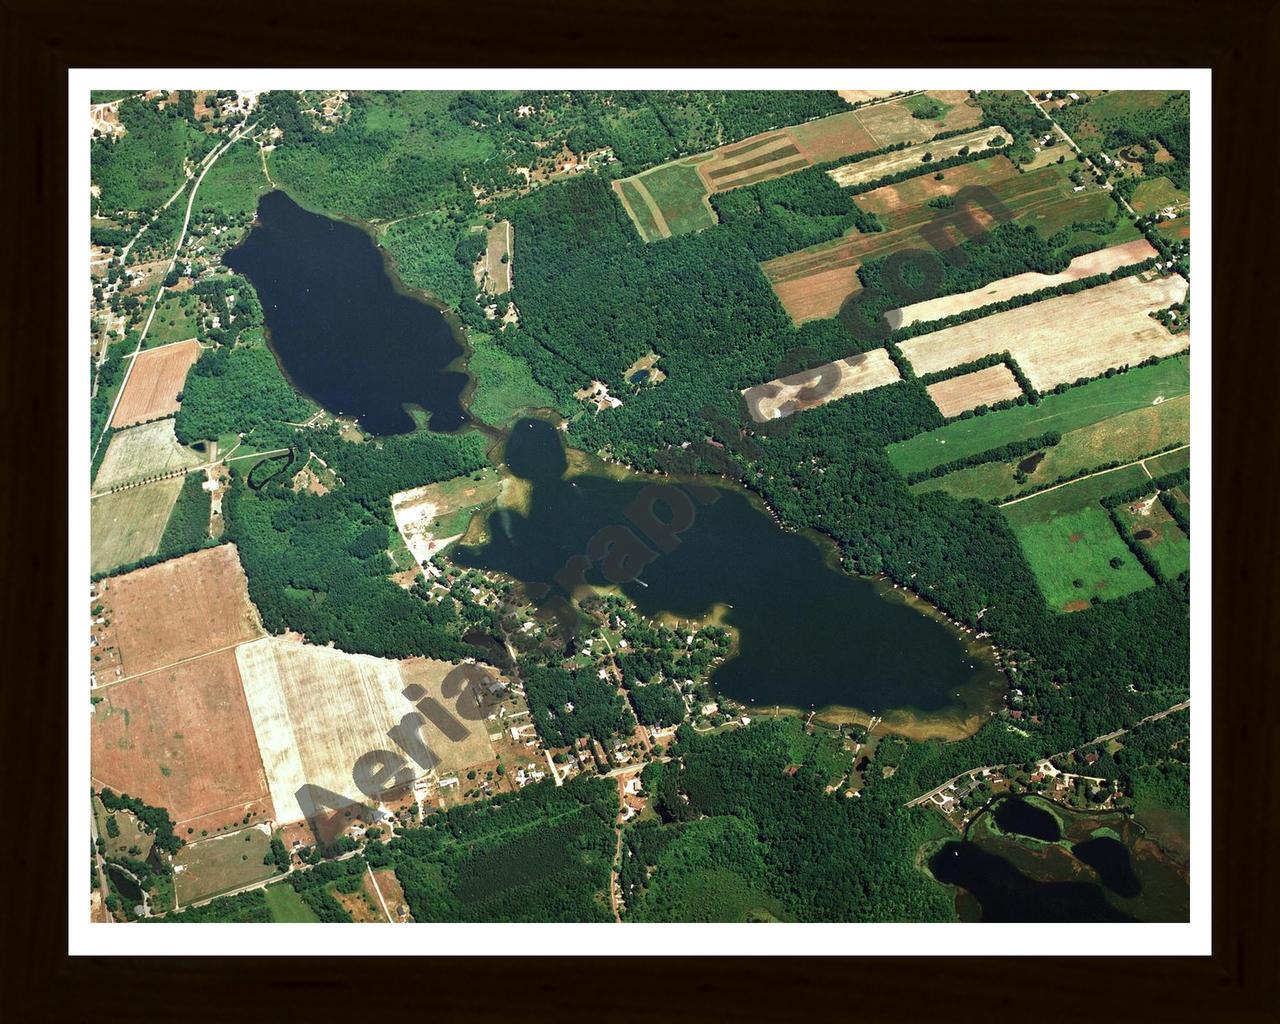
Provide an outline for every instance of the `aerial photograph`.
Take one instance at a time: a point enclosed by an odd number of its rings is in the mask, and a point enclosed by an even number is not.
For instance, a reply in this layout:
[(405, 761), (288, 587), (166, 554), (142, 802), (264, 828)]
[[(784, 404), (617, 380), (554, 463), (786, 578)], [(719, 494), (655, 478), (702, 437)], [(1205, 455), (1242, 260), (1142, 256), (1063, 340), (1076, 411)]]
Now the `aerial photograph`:
[[(1191, 90), (1083, 89), (1029, 70), (1019, 88), (868, 89), (238, 89), (234, 71), (214, 87), (94, 90), (73, 105), (72, 146), (88, 148), (89, 181), (71, 179), (75, 303), (72, 389), (87, 401), (89, 480), (72, 479), (89, 557), (73, 593), (72, 713), (87, 737), (88, 807), (74, 791), (72, 869), (72, 915), (100, 936), (155, 923), (1187, 923), (1191, 921)], [(88, 617), (88, 709), (79, 669)]]

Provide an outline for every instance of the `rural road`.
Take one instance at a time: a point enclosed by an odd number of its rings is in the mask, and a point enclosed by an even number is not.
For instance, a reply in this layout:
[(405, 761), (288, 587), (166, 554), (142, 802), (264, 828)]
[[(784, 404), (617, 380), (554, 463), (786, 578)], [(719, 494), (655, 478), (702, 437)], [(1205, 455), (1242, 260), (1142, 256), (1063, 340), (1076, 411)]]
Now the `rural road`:
[(91, 824), (91, 834), (94, 850), (94, 857), (101, 897), (104, 902), (104, 912), (107, 923), (114, 923), (113, 915), (105, 909), (106, 896), (110, 891), (107, 884), (103, 858), (98, 851), (98, 842), (99, 836), (96, 823), (96, 816), (91, 802), (90, 810)]
[[(91, 465), (109, 429), (142, 347), (165, 289), (162, 283), (157, 291), (145, 324), (128, 364), (112, 405), (91, 455)], [(229, 139), (206, 156), (202, 169), (192, 188), (181, 232), (168, 266), (169, 270), (173, 269), (185, 238), (196, 193), (205, 175), (223, 153), (257, 124), (251, 126), (244, 126), (234, 131)], [(170, 199), (170, 203), (186, 187), (186, 182)]]
[[(942, 792), (956, 783), (960, 779), (977, 773), (990, 771), (1007, 767), (1006, 763), (975, 768), (964, 771), (931, 790), (907, 802), (904, 806), (909, 808), (918, 806), (931, 800), (933, 796)], [(1077, 749), (1107, 742), (1127, 733), (1129, 729), (1120, 729), (1099, 736), (1070, 750), (1052, 754), (1037, 760), (1049, 760), (1067, 755)], [(1191, 700), (1187, 699), (1166, 709), (1143, 718), (1136, 724), (1139, 725), (1158, 720), (1190, 707)]]
[(1148, 455), (1129, 463), (1077, 477), (1065, 482), (1001, 503), (998, 507), (1005, 508), (1023, 501), (1043, 495), (1055, 490), (1095, 477), (1118, 471), (1136, 465), (1142, 465), (1148, 476), (1152, 476), (1146, 469), (1145, 462), (1164, 455), (1184, 450), (1190, 447), (1189, 443), (1152, 455)]
[[(1049, 119), (1054, 129), (1069, 145), (1076, 154), (1084, 156), (1081, 149), (1056, 120), (1050, 112), (1043, 107), (1029, 91), (1024, 89), (1026, 95)], [(1136, 219), (1138, 215), (1124, 198), (1114, 191), (1112, 184), (1108, 181), (1103, 187)], [(1098, 167), (1086, 156), (1083, 162), (1096, 174), (1102, 173)]]

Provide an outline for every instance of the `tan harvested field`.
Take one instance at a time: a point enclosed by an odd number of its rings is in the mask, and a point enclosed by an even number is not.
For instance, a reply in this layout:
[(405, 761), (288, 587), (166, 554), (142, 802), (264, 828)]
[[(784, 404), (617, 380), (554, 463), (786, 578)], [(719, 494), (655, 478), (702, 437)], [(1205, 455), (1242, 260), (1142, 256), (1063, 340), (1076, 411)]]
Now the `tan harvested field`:
[(982, 405), (991, 405), (1004, 400), (1014, 399), (1023, 392), (1009, 367), (1002, 363), (935, 383), (925, 389), (943, 416), (951, 417)]
[(103, 491), (177, 470), (198, 466), (208, 461), (208, 456), (181, 445), (176, 439), (173, 418), (168, 418), (121, 430), (113, 435), (94, 483), (95, 491)]
[(184, 836), (186, 826), (198, 832), (241, 822), (246, 814), (265, 821), (274, 817), (256, 740), (233, 650), (225, 650), (101, 689), (91, 724), (91, 770), (95, 783), (135, 796), (150, 804), (166, 808)]
[(182, 477), (174, 477), (98, 497), (90, 503), (90, 573), (103, 572), (156, 554), (183, 482)]
[(1009, 350), (1035, 388), (1042, 391), (1125, 364), (1136, 365), (1152, 355), (1163, 356), (1180, 351), (1190, 345), (1190, 334), (1172, 335), (1147, 313), (1184, 300), (1188, 283), (1175, 274), (1147, 281), (1135, 276), (1069, 295), (1061, 296), (906, 340), (899, 346), (918, 374), (934, 373), (1002, 350)]
[(921, 143), (880, 156), (834, 168), (826, 173), (841, 187), (862, 184), (921, 165), (926, 152), (932, 153), (932, 163), (957, 155), (964, 146), (973, 150), (990, 149), (989, 140), (998, 135), (1003, 136), (1007, 144), (1010, 137), (1006, 130), (998, 126), (992, 126), (943, 140)]
[(837, 90), (838, 95), (847, 102), (851, 104), (862, 103), (870, 100), (884, 98), (892, 95), (898, 90)]
[[(492, 758), (485, 714), (477, 710), (477, 678), (485, 669), (417, 659), (401, 662), (267, 637), (237, 648), (236, 655), (274, 806), (281, 823), (309, 819), (340, 808), (369, 803), (380, 792), (399, 789), (438, 766), (443, 771), (466, 767)], [(326, 797), (306, 787), (319, 787), (337, 796)], [(362, 773), (362, 786), (356, 783), (356, 772)]]
[(203, 550), (101, 582), (101, 602), (106, 608), (124, 677), (131, 677), (238, 644), (262, 635), (258, 614), (249, 598), (246, 578), (235, 547), (229, 544)]
[(886, 349), (876, 349), (743, 390), (750, 414), (757, 423), (786, 417), (796, 412), (816, 407), (841, 398), (896, 382), (902, 379)]
[(989, 228), (994, 220), (984, 209), (965, 204), (938, 211), (927, 204), (938, 196), (954, 196), (968, 186), (981, 186), (990, 191), (1017, 223), (1034, 226), (1046, 237), (1075, 222), (1099, 219), (1112, 204), (1106, 193), (1100, 190), (1074, 193), (1062, 168), (1054, 167), (1021, 175), (1005, 156), (994, 156), (949, 169), (941, 182), (928, 172), (857, 196), (856, 205), (878, 217), (886, 230), (867, 234), (854, 233), (764, 262), (761, 266), (783, 306), (797, 324), (813, 319), (835, 317), (844, 301), (862, 287), (856, 273), (863, 263), (909, 248), (932, 249), (939, 243), (960, 244), (981, 228)]
[(1157, 251), (1144, 237), (1133, 241), (1084, 254), (1073, 259), (1064, 271), (1055, 274), (1025, 273), (1005, 278), (971, 291), (932, 299), (887, 312), (885, 316), (890, 326), (896, 328), (916, 322), (936, 320), (1022, 295), (1095, 275), (1109, 273), (1119, 268), (1139, 263), (1158, 255)]
[(142, 351), (136, 357), (112, 421), (112, 426), (118, 428), (155, 419), (175, 413), (179, 407), (178, 394), (182, 391), (187, 373), (200, 355), (201, 347), (195, 339), (189, 340)]
[[(491, 294), (501, 295), (511, 291), (511, 265), (513, 229), (509, 221), (504, 220), (497, 223), (487, 232), (485, 261), (485, 290)], [(507, 261), (503, 262), (503, 256), (507, 256)]]

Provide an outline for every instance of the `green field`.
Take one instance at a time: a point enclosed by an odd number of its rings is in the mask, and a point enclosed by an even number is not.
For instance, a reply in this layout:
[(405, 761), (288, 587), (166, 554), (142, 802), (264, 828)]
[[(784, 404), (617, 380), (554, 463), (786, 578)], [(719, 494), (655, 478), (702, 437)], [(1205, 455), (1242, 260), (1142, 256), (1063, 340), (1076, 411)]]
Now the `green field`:
[(90, 568), (92, 573), (98, 573), (148, 557), (156, 553), (183, 484), (183, 477), (175, 477), (104, 495), (90, 502)]
[(1168, 177), (1162, 176), (1146, 180), (1136, 186), (1131, 199), (1131, 205), (1140, 214), (1145, 214), (1162, 209), (1167, 206), (1181, 206), (1189, 201), (1189, 194), (1175, 187)]
[[(1133, 513), (1131, 504), (1117, 508), (1117, 515), (1128, 528), (1138, 542), (1149, 551), (1156, 564), (1166, 577), (1173, 578), (1190, 569), (1190, 540), (1182, 531), (1158, 499), (1149, 503), (1144, 501), (1138, 506), (1144, 509), (1144, 513)], [(1150, 536), (1141, 536), (1144, 532)]]
[[(1116, 462), (1128, 462), (1172, 444), (1185, 443), (1189, 436), (1190, 398), (1185, 396), (1158, 404), (1134, 409), (1063, 434), (1059, 444), (1043, 450), (1044, 457), (1032, 468), (1024, 469), (1024, 481), (1020, 484), (1015, 475), (1019, 465), (1030, 467), (1030, 458), (967, 467), (939, 478), (927, 480), (915, 485), (914, 490), (942, 490), (958, 498), (975, 498), (986, 500), (1005, 498), (1078, 472)], [(1152, 475), (1160, 475), (1147, 463)]]
[(1015, 526), (1045, 521), (1064, 513), (1072, 512), (1094, 505), (1104, 497), (1141, 485), (1149, 479), (1140, 465), (1132, 465), (1090, 476), (1002, 506), (1007, 519)]
[(296, 890), (286, 882), (270, 885), (264, 891), (267, 906), (271, 913), (272, 920), (278, 923), (316, 923), (319, 919), (315, 914), (304, 902)]
[(252, 140), (241, 140), (232, 145), (207, 172), (199, 187), (195, 205), (197, 209), (211, 208), (232, 216), (252, 215), (256, 210), (258, 198), (272, 189), (264, 171), (260, 150)]
[(174, 859), (176, 892), (180, 903), (185, 904), (226, 892), (268, 877), (275, 872), (274, 863), (263, 863), (270, 850), (270, 837), (256, 826), (181, 847)]
[(1038, 405), (1021, 406), (952, 423), (887, 447), (890, 462), (904, 475), (929, 469), (933, 467), (1051, 431), (1063, 433), (1085, 427), (1112, 416), (1151, 405), (1158, 396), (1167, 399), (1189, 394), (1190, 372), (1188, 359), (1179, 357), (1072, 388), (1060, 395), (1046, 395)]
[(176, 292), (168, 291), (158, 305), (145, 340), (145, 348), (153, 348), (197, 337), (198, 333), (197, 319), (199, 312), (199, 302), (193, 292)]
[(716, 219), (706, 200), (706, 187), (694, 166), (682, 162), (668, 164), (639, 176), (636, 180), (650, 194), (657, 205), (672, 235), (683, 234), (715, 226)]
[(526, 362), (510, 354), (489, 336), (473, 332), (470, 337), (474, 350), (467, 369), (477, 382), (469, 410), (484, 422), (494, 426), (504, 426), (523, 409), (552, 407), (555, 402), (554, 396), (545, 388), (535, 382)]
[(650, 242), (664, 236), (635, 181), (629, 178), (618, 183), (628, 212), (635, 223), (643, 240)]
[[(1048, 604), (1056, 610), (1065, 611), (1087, 607), (1092, 596), (1102, 599), (1118, 597), (1152, 585), (1152, 580), (1118, 534), (1107, 512), (1098, 504), (1072, 511), (1060, 513), (1045, 521), (1015, 524), (1014, 529)], [(1120, 558), (1121, 566), (1115, 569), (1109, 564), (1112, 558)]]

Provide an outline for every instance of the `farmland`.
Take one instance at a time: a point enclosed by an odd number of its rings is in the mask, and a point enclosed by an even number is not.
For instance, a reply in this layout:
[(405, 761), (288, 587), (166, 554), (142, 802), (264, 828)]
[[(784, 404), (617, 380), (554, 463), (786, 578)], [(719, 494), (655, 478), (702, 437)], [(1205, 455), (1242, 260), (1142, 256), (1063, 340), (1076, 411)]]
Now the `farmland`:
[(233, 650), (224, 650), (99, 689), (91, 725), (91, 764), (94, 782), (137, 797), (152, 805), (167, 808), (183, 838), (237, 824), (246, 816), (265, 821), (274, 816)]
[(100, 496), (90, 504), (90, 571), (95, 574), (148, 557), (156, 553), (183, 483), (180, 476)]
[(195, 467), (207, 462), (207, 456), (180, 444), (175, 436), (173, 418), (168, 418), (118, 431), (112, 435), (105, 457), (94, 481), (97, 491), (104, 491), (178, 470)]
[[(1152, 580), (1121, 539), (1107, 513), (1101, 506), (1092, 505), (1074, 511), (1061, 513), (1043, 521), (1028, 520), (1015, 525), (1014, 529), (1049, 606), (1059, 611), (1075, 611), (1088, 607), (1091, 598), (1105, 599), (1119, 597), (1151, 585)], [(1120, 567), (1111, 567), (1111, 559), (1120, 559)]]
[(1003, 363), (933, 383), (925, 389), (943, 416), (950, 418), (982, 405), (993, 405), (1001, 401), (1017, 398), (1022, 392), (1021, 388), (1009, 367)]
[(486, 292), (495, 295), (503, 295), (511, 290), (512, 281), (511, 277), (513, 233), (510, 222), (504, 220), (496, 223), (487, 230), (485, 251), (482, 260), (481, 284)]
[(1178, 209), (1185, 207), (1189, 201), (1189, 195), (1186, 191), (1179, 189), (1164, 175), (1141, 181), (1134, 190), (1130, 201), (1135, 211), (1141, 214), (1151, 213), (1168, 207)]
[(741, 392), (756, 423), (777, 419), (854, 394), (893, 383), (902, 378), (886, 350), (876, 349), (746, 389)]
[(1137, 541), (1150, 552), (1155, 563), (1167, 578), (1173, 578), (1190, 569), (1190, 542), (1159, 499), (1144, 499), (1118, 508), (1115, 512)]
[[(840, 166), (827, 172), (841, 188), (865, 184), (931, 162), (941, 161), (957, 155), (963, 149), (975, 150), (998, 148), (991, 141), (997, 137), (1009, 138), (1007, 131), (998, 125), (938, 141), (924, 142), (889, 153)], [(926, 153), (930, 155), (930, 160), (925, 160)]]
[(958, 498), (1000, 499), (1111, 462), (1130, 462), (1166, 446), (1185, 442), (1189, 435), (1190, 398), (1185, 396), (1156, 405), (1129, 411), (1062, 434), (1060, 442), (1028, 458), (989, 463), (958, 470), (943, 477), (918, 484), (916, 490), (942, 490)]
[[(418, 659), (404, 663), (269, 637), (237, 648), (236, 655), (278, 820), (285, 823), (318, 818), (325, 800), (341, 799), (336, 811), (361, 803), (381, 792), (402, 788), (437, 766), (452, 768), (479, 763), (492, 757), (487, 725), (477, 710), (475, 685), (468, 670), (459, 690), (445, 697), (444, 679), (456, 666)], [(397, 771), (385, 758), (377, 764), (377, 783), (373, 780), (369, 757), (397, 745), (410, 756)], [(427, 696), (431, 697), (425, 717), (414, 709)], [(308, 796), (307, 787), (328, 791), (329, 797)], [(388, 742), (389, 729), (398, 732), (395, 745)]]
[(195, 339), (142, 351), (136, 357), (112, 421), (112, 426), (119, 428), (169, 415), (177, 411), (180, 404), (177, 396), (182, 392), (187, 373), (200, 355), (200, 345)]
[(124, 676), (139, 675), (193, 657), (219, 650), (262, 635), (257, 613), (249, 599), (246, 579), (234, 546), (224, 544), (103, 581), (101, 599), (111, 618), (111, 644), (118, 652)]
[(271, 912), (272, 920), (278, 923), (315, 923), (319, 920), (315, 913), (304, 903), (296, 890), (287, 882), (267, 886), (265, 890), (266, 903)]
[(1074, 192), (1061, 167), (1053, 166), (1021, 175), (1004, 156), (994, 156), (946, 170), (940, 182), (930, 173), (866, 192), (853, 200), (858, 207), (877, 216), (886, 228), (883, 232), (855, 233), (762, 263), (762, 268), (780, 301), (795, 323), (835, 316), (846, 299), (863, 287), (856, 273), (863, 263), (909, 249), (933, 249), (922, 230), (936, 224), (949, 233), (959, 233), (970, 218), (966, 210), (940, 211), (927, 205), (932, 200), (954, 196), (967, 186), (984, 186), (1004, 205), (1018, 224), (1034, 226), (1044, 237), (1072, 224), (1110, 216), (1115, 206), (1101, 190)]
[[(1171, 355), (1189, 346), (1189, 335), (1173, 335), (1147, 314), (1185, 299), (1188, 283), (1175, 273), (1162, 277), (1126, 278), (1076, 293), (1053, 298), (906, 340), (899, 346), (918, 374), (934, 373), (1005, 349), (1011, 352), (1034, 387), (1043, 391), (1062, 383), (1098, 375), (1108, 368), (1140, 363), (1149, 357)], [(1064, 343), (1060, 329), (1065, 323), (1072, 326), (1069, 342)]]
[(209, 838), (184, 846), (174, 858), (175, 890), (179, 906), (226, 892), (269, 877), (276, 871), (273, 863), (263, 863), (271, 842), (269, 826), (263, 825)]
[(1109, 273), (1121, 267), (1133, 265), (1155, 257), (1158, 253), (1144, 237), (1133, 241), (1088, 253), (1072, 259), (1065, 270), (1055, 274), (1025, 273), (1006, 278), (968, 292), (926, 300), (890, 312), (885, 316), (892, 327), (904, 326), (912, 323), (936, 320), (1022, 295), (1095, 275)]
[(1065, 433), (1132, 410), (1150, 407), (1159, 399), (1163, 401), (1189, 395), (1190, 379), (1189, 359), (1175, 358), (1068, 389), (1065, 393), (1045, 395), (1038, 405), (1027, 405), (955, 422), (890, 446), (886, 449), (895, 467), (906, 475), (1051, 431)]
[[(712, 227), (717, 219), (707, 200), (710, 195), (792, 173), (803, 168), (903, 142), (928, 139), (939, 133), (969, 127), (981, 120), (981, 110), (970, 104), (964, 91), (939, 91), (925, 94), (935, 98), (942, 117), (932, 121), (914, 116), (910, 97), (875, 103), (787, 128), (766, 132), (703, 153), (675, 161), (613, 183), (615, 191), (645, 242)], [(939, 153), (960, 149), (950, 141), (938, 144)]]

